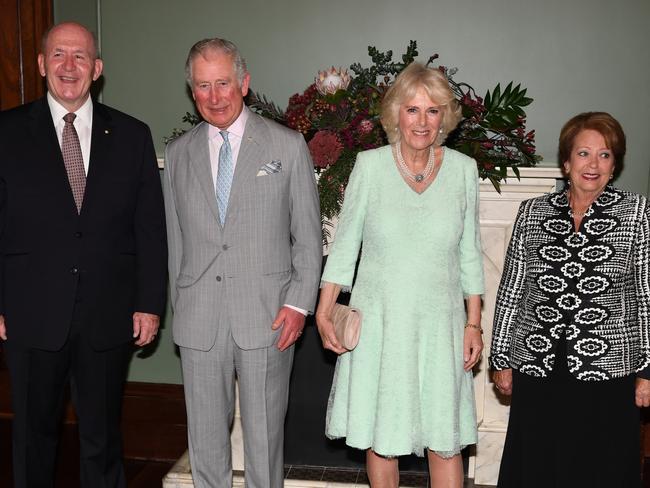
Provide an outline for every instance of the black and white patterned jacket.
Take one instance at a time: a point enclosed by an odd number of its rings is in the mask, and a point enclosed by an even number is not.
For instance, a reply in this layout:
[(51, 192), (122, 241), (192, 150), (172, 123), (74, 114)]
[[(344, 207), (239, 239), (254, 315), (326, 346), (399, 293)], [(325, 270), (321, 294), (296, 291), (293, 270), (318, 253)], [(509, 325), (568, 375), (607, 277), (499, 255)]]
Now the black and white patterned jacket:
[(650, 378), (650, 208), (646, 197), (609, 186), (590, 207), (576, 233), (566, 191), (546, 195), (523, 202), (519, 209), (507, 254), (497, 298), (490, 358), (490, 367), (495, 370), (513, 368), (531, 376), (546, 377), (553, 368), (557, 342), (564, 334), (566, 341), (568, 367), (573, 376), (581, 380), (605, 380), (637, 372), (641, 377)]

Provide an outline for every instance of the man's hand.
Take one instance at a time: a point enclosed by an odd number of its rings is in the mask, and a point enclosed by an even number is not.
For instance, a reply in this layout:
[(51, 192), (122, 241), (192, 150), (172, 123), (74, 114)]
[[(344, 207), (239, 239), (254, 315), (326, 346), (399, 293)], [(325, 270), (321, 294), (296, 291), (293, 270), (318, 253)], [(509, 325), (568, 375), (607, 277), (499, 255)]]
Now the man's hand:
[(504, 369), (506, 370), (496, 371), (493, 374), (494, 382), (498, 391), (502, 394), (508, 396), (512, 394), (512, 386), (513, 376), (512, 369)]
[(316, 313), (316, 320), (318, 329), (322, 342), (324, 348), (331, 350), (338, 354), (342, 354), (348, 351), (341, 346), (336, 337), (334, 325), (330, 316), (324, 313)]
[(483, 349), (483, 343), (481, 330), (474, 327), (465, 327), (464, 331), (463, 350), (464, 370), (469, 371), (476, 365), (480, 358), (480, 355)]
[(282, 326), (282, 330), (277, 345), (278, 348), (281, 352), (285, 350), (295, 343), (302, 333), (304, 326), (306, 317), (301, 313), (286, 306), (281, 308), (274, 320), (271, 329), (276, 330)]
[(6, 329), (4, 316), (2, 315), (0, 315), (0, 339), (5, 340), (7, 340)]
[(155, 340), (160, 323), (160, 317), (154, 314), (139, 312), (135, 312), (133, 315), (133, 337), (138, 339), (134, 344), (138, 346), (144, 346), (149, 344)]
[(638, 407), (646, 407), (650, 406), (650, 380), (645, 379), (641, 378), (636, 378), (635, 398), (635, 402)]

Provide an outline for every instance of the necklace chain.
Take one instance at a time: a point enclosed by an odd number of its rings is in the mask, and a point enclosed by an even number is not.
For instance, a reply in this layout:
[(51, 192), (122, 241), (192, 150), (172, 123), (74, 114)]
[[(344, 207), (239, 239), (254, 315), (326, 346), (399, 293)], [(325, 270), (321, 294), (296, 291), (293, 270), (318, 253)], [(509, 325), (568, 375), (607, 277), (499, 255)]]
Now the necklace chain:
[(599, 192), (590, 202), (587, 206), (584, 211), (578, 212), (574, 211), (572, 204), (573, 199), (570, 190), (567, 195), (570, 211), (572, 216), (580, 218), (588, 214), (590, 210), (592, 205), (599, 197), (603, 191)]
[(401, 173), (414, 182), (419, 183), (425, 180), (433, 173), (435, 165), (435, 150), (432, 146), (429, 150), (428, 160), (423, 172), (419, 173), (416, 173), (410, 170), (403, 157), (401, 150), (401, 143), (398, 142), (393, 146), (393, 150), (398, 167)]

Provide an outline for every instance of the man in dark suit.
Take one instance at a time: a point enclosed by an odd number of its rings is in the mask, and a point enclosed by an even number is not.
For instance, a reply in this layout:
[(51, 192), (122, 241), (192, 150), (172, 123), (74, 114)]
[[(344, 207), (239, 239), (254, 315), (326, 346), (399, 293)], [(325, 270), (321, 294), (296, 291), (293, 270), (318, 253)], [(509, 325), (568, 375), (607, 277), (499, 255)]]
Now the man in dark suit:
[(91, 100), (88, 91), (103, 69), (92, 34), (80, 24), (66, 23), (55, 26), (46, 34), (38, 60), (40, 74), (47, 79), (48, 97), (0, 114), (0, 336), (3, 340), (12, 382), (14, 475), (16, 487), (52, 486), (64, 387), (68, 380), (79, 422), (82, 487), (125, 487), (120, 430), (120, 416), (122, 391), (133, 342), (142, 347), (155, 339), (166, 296), (166, 239), (162, 193), (149, 127), (138, 120)]

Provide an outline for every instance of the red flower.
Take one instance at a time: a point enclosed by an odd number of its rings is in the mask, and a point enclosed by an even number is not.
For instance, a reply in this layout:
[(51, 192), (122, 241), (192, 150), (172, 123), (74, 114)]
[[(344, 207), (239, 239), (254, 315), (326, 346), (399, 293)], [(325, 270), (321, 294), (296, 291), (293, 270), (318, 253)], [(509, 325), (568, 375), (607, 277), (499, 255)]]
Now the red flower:
[(299, 111), (294, 111), (292, 112), (287, 112), (286, 117), (287, 125), (291, 128), (305, 134), (311, 129), (311, 122), (307, 116), (303, 112)]
[(338, 136), (331, 131), (321, 130), (316, 133), (313, 138), (309, 141), (308, 146), (315, 166), (321, 168), (325, 168), (335, 163), (339, 158), (343, 150), (343, 146), (339, 140)]

